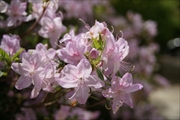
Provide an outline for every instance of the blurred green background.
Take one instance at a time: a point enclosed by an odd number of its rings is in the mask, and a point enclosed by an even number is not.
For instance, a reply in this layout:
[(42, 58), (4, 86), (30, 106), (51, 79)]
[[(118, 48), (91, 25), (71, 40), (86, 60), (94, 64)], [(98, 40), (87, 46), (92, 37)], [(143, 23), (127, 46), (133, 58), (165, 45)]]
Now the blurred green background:
[(167, 52), (167, 42), (172, 39), (179, 37), (180, 37), (180, 4), (179, 0), (112, 0), (111, 2), (114, 7), (118, 13), (125, 15), (126, 15), (127, 11), (131, 10), (134, 12), (139, 13), (141, 14), (143, 19), (146, 20), (152, 20), (157, 22), (158, 33), (155, 39), (160, 45), (161, 49), (161, 53)]

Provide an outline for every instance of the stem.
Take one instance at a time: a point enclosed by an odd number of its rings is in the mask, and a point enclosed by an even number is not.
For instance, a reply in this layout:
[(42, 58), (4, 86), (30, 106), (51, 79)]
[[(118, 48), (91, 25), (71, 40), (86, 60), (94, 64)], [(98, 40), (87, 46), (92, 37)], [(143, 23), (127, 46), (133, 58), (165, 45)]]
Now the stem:
[(38, 23), (41, 19), (45, 12), (49, 4), (49, 1), (47, 5), (43, 7), (43, 11), (41, 15), (35, 23), (29, 28), (27, 32), (24, 33), (21, 37), (22, 39), (30, 33)]
[(103, 100), (98, 102), (92, 105), (85, 107), (87, 108), (91, 108), (100, 104), (106, 101), (106, 99)]

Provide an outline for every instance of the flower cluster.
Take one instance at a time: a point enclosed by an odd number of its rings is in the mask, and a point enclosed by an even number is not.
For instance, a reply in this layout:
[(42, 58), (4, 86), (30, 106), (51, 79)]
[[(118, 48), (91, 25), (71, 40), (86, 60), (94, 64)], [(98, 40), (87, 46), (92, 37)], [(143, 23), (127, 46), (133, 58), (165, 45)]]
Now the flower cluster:
[[(34, 87), (31, 93), (31, 98), (35, 98), (39, 93), (41, 89), (49, 92), (52, 91), (54, 83), (58, 83), (62, 88), (67, 89), (71, 88), (74, 90), (74, 94), (69, 99), (75, 98), (79, 104), (86, 104), (87, 100), (90, 96), (91, 92), (102, 91), (102, 95), (107, 99), (112, 98), (113, 104), (112, 103), (113, 112), (116, 113), (116, 112), (122, 104), (124, 102), (131, 107), (133, 107), (131, 98), (129, 93), (142, 89), (142, 84), (132, 84), (132, 76), (127, 69), (123, 69), (123, 63), (124, 65), (123, 59), (128, 55), (129, 49), (128, 43), (125, 39), (121, 38), (116, 40), (111, 32), (110, 32), (105, 23), (101, 23), (96, 21), (94, 26), (91, 27), (87, 32), (76, 35), (71, 31), (64, 36), (59, 42), (62, 47), (56, 50), (52, 48), (48, 49), (47, 50), (46, 46), (40, 43), (36, 47), (36, 49), (32, 49), (22, 54), (22, 58), (20, 63), (14, 62), (11, 67), (17, 74), (21, 75), (16, 83), (15, 87), (20, 90), (28, 87), (33, 83)], [(119, 73), (120, 69), (122, 69), (127, 73), (121, 77), (116, 74)], [(61, 66), (59, 61), (65, 63)], [(10, 47), (8, 52), (12, 51)]]
[[(144, 87), (139, 96), (144, 97), (143, 101), (153, 108), (147, 101), (152, 85), (155, 82), (161, 85), (165, 86), (169, 85), (168, 81), (161, 75), (154, 73), (157, 66), (157, 59), (155, 55), (159, 49), (158, 44), (152, 40), (157, 35), (157, 23), (151, 20), (144, 21), (139, 13), (128, 12), (126, 17), (121, 16), (117, 16), (109, 1), (103, 1), (100, 6), (101, 1), (85, 1), (41, 0), (13, 0), (7, 2), (0, 0), (0, 27), (3, 31), (0, 47), (0, 77), (5, 77), (12, 78), (11, 88), (8, 92), (8, 97), (16, 97), (21, 103), (21, 111), (27, 113), (24, 115), (18, 114), (14, 117), (18, 119), (23, 118), (36, 119), (36, 115), (39, 111), (33, 108), (35, 105), (38, 109), (40, 105), (43, 114), (49, 113), (44, 108), (49, 105), (56, 105), (51, 112), (51, 119), (75, 119), (78, 115), (78, 119), (96, 119), (101, 112), (93, 110), (93, 112), (87, 111), (86, 107), (91, 106), (91, 100), (99, 100), (94, 102), (97, 106), (102, 103), (107, 108), (112, 108), (112, 113), (111, 117), (119, 116), (123, 119), (126, 114), (130, 116), (137, 116), (141, 118), (138, 111), (142, 106), (138, 102), (138, 96), (131, 96), (131, 93), (140, 90)], [(131, 108), (135, 105), (135, 109), (128, 109), (126, 105), (120, 109), (123, 114), (118, 114), (119, 109), (125, 103)], [(113, 36), (121, 31), (121, 37)], [(85, 23), (95, 24), (91, 27)], [(15, 88), (19, 90), (15, 92), (11, 89)], [(82, 21), (86, 26), (79, 25)], [(137, 104), (133, 105), (133, 98)], [(111, 31), (108, 27), (113, 26)], [(23, 94), (19, 96), (18, 92)], [(140, 111), (145, 113), (144, 109)], [(32, 104), (33, 99), (35, 104)], [(75, 25), (76, 21), (78, 25)], [(32, 26), (27, 26), (32, 24)], [(107, 21), (101, 22), (98, 21)]]

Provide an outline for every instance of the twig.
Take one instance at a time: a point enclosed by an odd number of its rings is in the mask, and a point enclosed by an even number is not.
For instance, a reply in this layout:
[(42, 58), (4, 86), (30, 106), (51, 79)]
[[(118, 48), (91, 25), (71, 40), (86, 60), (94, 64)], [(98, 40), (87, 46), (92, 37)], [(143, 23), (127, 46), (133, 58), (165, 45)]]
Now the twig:
[(43, 11), (41, 15), (35, 23), (29, 28), (27, 32), (26, 32), (21, 36), (21, 40), (23, 38), (31, 32), (41, 19), (45, 12), (49, 4), (48, 2), (47, 6), (45, 6), (43, 7)]

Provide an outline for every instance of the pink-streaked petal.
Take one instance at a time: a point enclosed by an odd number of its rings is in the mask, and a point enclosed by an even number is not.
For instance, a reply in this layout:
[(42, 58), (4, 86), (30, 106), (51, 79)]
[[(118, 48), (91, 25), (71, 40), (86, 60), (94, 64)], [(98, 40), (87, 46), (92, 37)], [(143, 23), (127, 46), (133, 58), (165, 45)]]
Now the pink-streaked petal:
[(77, 74), (78, 71), (76, 66), (69, 64), (65, 66), (62, 71), (63, 74), (66, 75), (67, 78), (71, 79), (75, 77), (78, 79), (79, 78)]
[(34, 84), (35, 89), (36, 88), (40, 88), (41, 90), (42, 79), (44, 78), (40, 78), (38, 74), (34, 74), (32, 80)]
[(41, 43), (40, 43), (36, 45), (36, 50), (39, 51), (46, 51), (48, 49), (45, 47), (46, 46)]
[(112, 109), (114, 114), (116, 113), (123, 104), (123, 102), (121, 100), (121, 96), (120, 95), (116, 97), (113, 99)]
[(57, 43), (60, 36), (54, 33), (55, 34), (51, 33), (50, 40), (51, 45), (54, 49), (55, 48), (57, 47)]
[(23, 75), (23, 71), (21, 66), (20, 63), (12, 63), (11, 68), (17, 73), (21, 75)]
[(82, 59), (77, 66), (78, 71), (78, 75), (81, 79), (82, 76), (84, 78), (89, 77), (90, 73), (91, 75), (92, 69), (92, 68), (88, 60), (84, 59)]
[(115, 61), (113, 66), (114, 66), (113, 74), (116, 74), (120, 68), (120, 62), (119, 61)]
[(70, 79), (66, 77), (61, 77), (63, 78), (56, 79), (56, 80), (60, 86), (62, 86), (64, 88), (73, 88), (78, 86), (78, 81), (76, 80)]
[(56, 51), (54, 49), (50, 48), (47, 52), (48, 57), (51, 59), (53, 59), (55, 57), (56, 53)]
[(20, 90), (26, 88), (30, 86), (32, 82), (32, 79), (30, 77), (23, 76), (19, 77), (19, 78), (15, 85), (16, 89)]
[(34, 98), (38, 96), (41, 89), (42, 88), (38, 88), (34, 87), (31, 93), (31, 94), (30, 98)]
[(106, 98), (112, 98), (116, 96), (116, 95), (112, 90), (111, 88), (107, 89), (102, 91), (102, 95)]
[(128, 54), (129, 52), (129, 48), (128, 44), (126, 40), (122, 38), (119, 38), (117, 42), (116, 43), (117, 51), (115, 52), (121, 53), (120, 56), (120, 61), (124, 59)]
[(143, 88), (144, 87), (140, 84), (134, 84), (126, 88), (122, 88), (121, 90), (127, 93), (131, 93), (139, 90)]
[(121, 78), (117, 76), (113, 76), (112, 80), (111, 81), (111, 87), (112, 91), (117, 92), (120, 90), (119, 78), (120, 80)]
[(86, 79), (85, 80), (86, 83), (89, 87), (100, 88), (104, 86), (104, 82), (97, 76), (96, 75), (92, 75), (90, 76)]
[(132, 76), (130, 73), (126, 73), (122, 78), (121, 81), (126, 82), (130, 84), (132, 84), (133, 81)]
[(130, 94), (126, 93), (123, 93), (122, 98), (123, 102), (130, 106), (132, 108), (133, 108), (133, 104)]
[(76, 90), (75, 94), (74, 94), (72, 98), (71, 96), (71, 99), (74, 98), (79, 102), (77, 103), (84, 104), (85, 104), (89, 96), (89, 92), (90, 92), (89, 88), (84, 84), (81, 84), (81, 86), (80, 84)]

